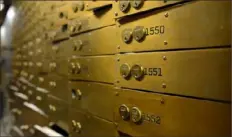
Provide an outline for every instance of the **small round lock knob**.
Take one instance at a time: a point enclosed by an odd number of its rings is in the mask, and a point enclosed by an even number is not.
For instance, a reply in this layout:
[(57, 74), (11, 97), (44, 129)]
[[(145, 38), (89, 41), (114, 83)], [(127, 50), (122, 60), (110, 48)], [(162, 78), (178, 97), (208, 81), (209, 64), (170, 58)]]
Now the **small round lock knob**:
[(82, 22), (81, 21), (77, 21), (76, 23), (76, 27), (77, 31), (80, 31), (82, 26)]
[(136, 41), (141, 42), (143, 39), (144, 41), (145, 35), (146, 37), (146, 32), (144, 27), (142, 26), (138, 26), (134, 28), (133, 32), (133, 36)]
[(81, 131), (82, 126), (81, 126), (80, 122), (76, 122), (75, 120), (72, 120), (72, 128), (74, 132), (80, 133)]
[(77, 6), (80, 11), (83, 11), (85, 7), (85, 5), (83, 1), (79, 1), (77, 5)]
[(119, 1), (119, 9), (123, 12), (129, 11), (128, 10), (130, 7), (130, 1), (128, 0), (121, 0), (123, 1)]
[(130, 43), (132, 40), (132, 36), (133, 32), (132, 34), (132, 29), (124, 29), (122, 32), (122, 40), (126, 43)]
[(40, 96), (36, 96), (36, 100), (41, 101), (42, 99), (42, 97)]
[(29, 128), (29, 126), (27, 125), (21, 125), (20, 128), (22, 130), (28, 130)]
[(72, 89), (72, 99), (76, 99), (81, 100), (82, 94), (82, 92), (78, 89)]
[(83, 45), (83, 44), (82, 40), (75, 40), (74, 42), (74, 46), (73, 50), (76, 51), (77, 50), (81, 50)]
[(49, 109), (54, 112), (56, 111), (56, 107), (52, 105), (49, 105)]
[(33, 93), (33, 91), (32, 90), (28, 90), (28, 95), (32, 95)]
[(81, 67), (79, 63), (70, 63), (70, 73), (73, 74), (79, 74), (81, 70)]
[(122, 104), (119, 108), (119, 113), (120, 115), (123, 120), (128, 120), (130, 116), (130, 111), (128, 107), (124, 104)]
[(142, 113), (137, 107), (133, 107), (131, 110), (131, 118), (132, 122), (137, 123), (141, 122), (142, 120)]
[(142, 8), (141, 7), (143, 3), (143, 0), (131, 0), (130, 3), (131, 1), (131, 6), (136, 9)]
[(49, 84), (49, 86), (54, 87), (56, 87), (56, 82), (54, 81), (50, 81)]
[(120, 73), (123, 78), (128, 78), (130, 75), (131, 70), (130, 66), (126, 63), (124, 65), (123, 63), (120, 67)]
[(56, 68), (56, 63), (54, 62), (49, 64), (51, 72), (52, 70), (53, 72)]
[(144, 74), (144, 70), (143, 67), (137, 64), (136, 64), (132, 66), (131, 70), (131, 74), (135, 79), (140, 80), (142, 77), (143, 79)]
[(75, 14), (78, 10), (78, 4), (77, 3), (73, 3), (72, 5), (72, 9)]

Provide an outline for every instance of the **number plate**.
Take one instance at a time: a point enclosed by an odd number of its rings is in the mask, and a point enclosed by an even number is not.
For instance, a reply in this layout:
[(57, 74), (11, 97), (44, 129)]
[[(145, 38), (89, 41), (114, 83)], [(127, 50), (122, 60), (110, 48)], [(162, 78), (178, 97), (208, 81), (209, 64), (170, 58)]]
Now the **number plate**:
[[(230, 52), (231, 48), (225, 48), (223, 49), (194, 50), (186, 51), (158, 52), (154, 52), (133, 54), (126, 54), (118, 56), (120, 60), (117, 66), (117, 74), (120, 86), (129, 88), (140, 89), (163, 93), (169, 93), (181, 95), (197, 97), (220, 100), (229, 101), (231, 100), (230, 95), (230, 86), (231, 82), (230, 78), (231, 74), (231, 68), (230, 64), (231, 60)], [(133, 76), (128, 80), (123, 78), (120, 74), (120, 65), (126, 63), (127, 63), (131, 66), (135, 64), (138, 64), (143, 67), (144, 71), (144, 77), (140, 80), (136, 80)]]
[[(120, 44), (121, 45), (120, 52), (143, 51), (163, 50), (178, 49), (202, 48), (209, 47), (214, 47), (230, 45), (231, 34), (230, 17), (230, 1), (222, 1), (218, 2), (212, 1), (195, 1), (171, 8), (158, 12), (157, 11), (146, 13), (141, 14), (127, 19), (128, 22), (122, 20), (118, 32), (117, 37)], [(121, 39), (121, 35), (125, 29), (135, 29), (138, 25), (144, 27), (146, 32), (146, 36), (142, 42), (138, 42), (133, 38), (132, 42), (128, 44)], [(191, 16), (188, 15), (192, 12)]]

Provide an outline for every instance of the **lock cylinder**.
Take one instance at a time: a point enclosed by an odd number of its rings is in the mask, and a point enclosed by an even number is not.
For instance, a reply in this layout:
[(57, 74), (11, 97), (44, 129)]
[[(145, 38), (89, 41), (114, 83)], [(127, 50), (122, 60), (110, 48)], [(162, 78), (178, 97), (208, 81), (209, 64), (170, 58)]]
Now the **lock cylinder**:
[(123, 120), (128, 120), (130, 116), (130, 111), (128, 107), (124, 104), (122, 104), (119, 108), (119, 113), (120, 115)]
[(132, 66), (131, 71), (131, 75), (137, 80), (141, 80), (143, 78), (144, 74), (144, 68), (141, 66), (137, 64), (136, 64)]
[(130, 76), (131, 70), (130, 66), (126, 63), (124, 65), (123, 63), (120, 67), (120, 73), (123, 78), (128, 78)]

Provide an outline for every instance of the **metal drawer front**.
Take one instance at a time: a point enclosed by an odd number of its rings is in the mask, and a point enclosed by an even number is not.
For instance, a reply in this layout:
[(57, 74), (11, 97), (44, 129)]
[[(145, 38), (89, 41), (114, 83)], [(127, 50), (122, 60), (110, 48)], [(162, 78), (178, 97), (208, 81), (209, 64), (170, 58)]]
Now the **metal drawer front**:
[(86, 128), (87, 131), (90, 131), (85, 133), (87, 134), (83, 135), (86, 136), (108, 136), (117, 137), (119, 136), (117, 131), (116, 128), (115, 124), (114, 124), (111, 122), (109, 122), (103, 119), (93, 116), (88, 116), (87, 122), (88, 124)]
[(94, 116), (89, 115), (89, 114), (74, 110), (75, 109), (70, 109), (69, 117), (69, 121), (70, 133), (72, 137), (79, 136), (118, 136), (115, 126), (113, 123), (103, 120)]
[[(199, 50), (183, 51), (161, 52), (140, 53), (136, 54), (125, 54), (119, 56), (120, 60), (117, 66), (118, 70), (117, 71), (119, 83), (120, 86), (125, 87), (136, 89), (140, 89), (163, 93), (170, 93), (180, 95), (190, 96), (197, 97), (220, 100), (230, 101), (230, 90), (231, 78), (230, 80), (231, 72), (231, 68), (230, 64), (231, 60), (230, 53), (231, 55), (230, 48), (226, 48), (222, 49), (215, 49)], [(125, 78), (120, 75), (120, 66), (124, 75), (128, 72), (132, 75), (127, 78)], [(127, 64), (131, 69), (124, 69), (123, 65)]]
[(162, 7), (167, 6), (171, 4), (179, 3), (185, 0), (175, 0), (171, 1), (167, 0), (168, 1), (162, 0), (158, 1), (140, 0), (133, 1), (127, 0), (122, 0), (120, 1), (114, 1), (113, 4), (113, 9), (115, 13), (118, 13), (115, 16), (115, 18), (120, 18), (125, 17), (129, 15), (134, 15), (138, 13), (154, 9), (157, 9)]
[(107, 8), (102, 9), (98, 11), (87, 15), (83, 17), (77, 18), (79, 19), (74, 19), (69, 22), (69, 25), (71, 32), (70, 34), (73, 35), (73, 34), (77, 34), (91, 30), (97, 29), (113, 25), (115, 25), (115, 19), (113, 18), (114, 14), (112, 9), (111, 11), (111, 7), (107, 7)]
[(52, 96), (53, 95), (48, 95), (47, 102), (47, 107), (46, 111), (48, 115), (50, 120), (54, 121), (52, 122), (62, 121), (67, 122), (68, 118), (69, 117), (63, 117), (67, 114), (68, 110), (68, 104), (59, 99)]
[(50, 60), (48, 67), (49, 68), (49, 72), (52, 73), (62, 76), (68, 76), (68, 59), (66, 58), (57, 58), (54, 60)]
[(74, 108), (70, 108), (69, 111), (68, 116), (68, 120), (69, 130), (70, 130), (69, 132), (71, 137), (82, 136), (83, 136), (87, 133), (85, 132), (90, 132), (85, 128), (88, 123), (87, 122), (87, 118), (86, 113), (84, 113), (80, 111), (75, 110)]
[(230, 19), (230, 1), (194, 1), (196, 2), (187, 3), (183, 5), (173, 7), (164, 11), (156, 12), (157, 11), (141, 14), (126, 20), (129, 22), (122, 21), (118, 31), (117, 38), (120, 43), (120, 52), (143, 51), (159, 50), (182, 49), (197, 48), (214, 47), (230, 45), (231, 32)]
[[(72, 41), (70, 41), (70, 46), (72, 49), (73, 56), (74, 55), (94, 55), (109, 54), (113, 54), (117, 52), (117, 46), (118, 42), (116, 39), (116, 26), (110, 26), (97, 30), (96, 30), (78, 35), (77, 37), (73, 37)], [(109, 41), (110, 39), (110, 43)], [(72, 48), (71, 46), (72, 44)]]
[(112, 56), (110, 55), (111, 56), (106, 56), (88, 57), (77, 57), (69, 60), (69, 79), (87, 80), (91, 81), (95, 81), (109, 83), (114, 83), (115, 77), (115, 73), (111, 73), (116, 69), (116, 63), (115, 59), (113, 55)]
[(115, 107), (115, 97), (116, 97), (118, 93), (117, 93), (112, 85), (95, 83), (93, 82), (84, 82), (78, 81), (76, 82), (70, 82), (69, 87), (69, 99), (71, 102), (72, 107), (78, 109), (82, 110), (87, 111), (92, 114), (108, 120), (111, 121), (113, 121), (113, 111)]
[(45, 86), (42, 88), (44, 88), (49, 91), (50, 91), (49, 94), (50, 94), (57, 97), (58, 98), (64, 101), (67, 101), (68, 103), (68, 94), (69, 96), (68, 87), (68, 81), (67, 77), (63, 77), (55, 74), (50, 74), (47, 78), (46, 76), (45, 82)]
[[(118, 124), (118, 130), (124, 133), (128, 134), (132, 136), (158, 136), (181, 137), (188, 136), (192, 137), (213, 136), (211, 137), (224, 136), (230, 136), (230, 121), (227, 119), (230, 119), (230, 104), (226, 104), (202, 100), (193, 99), (175, 96), (172, 96), (157, 94), (135, 91), (136, 90), (121, 90), (117, 100), (118, 104), (118, 107), (115, 111), (115, 120)], [(123, 104), (127, 106), (129, 110), (130, 114), (128, 119), (123, 120), (119, 113), (119, 109)]]

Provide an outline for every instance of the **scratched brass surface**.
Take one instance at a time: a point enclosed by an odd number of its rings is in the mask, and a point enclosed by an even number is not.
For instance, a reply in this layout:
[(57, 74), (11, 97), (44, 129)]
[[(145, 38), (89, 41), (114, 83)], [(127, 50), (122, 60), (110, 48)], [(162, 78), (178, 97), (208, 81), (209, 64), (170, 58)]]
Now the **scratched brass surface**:
[[(133, 54), (129, 54), (119, 55), (120, 61), (118, 62), (117, 69), (118, 67), (117, 73), (119, 82), (119, 86), (130, 88), (147, 90), (155, 92), (166, 93), (189, 96), (220, 100), (229, 101), (231, 100), (230, 96), (231, 74), (231, 48), (225, 48), (223, 49), (213, 49), (201, 50), (183, 51), (161, 52), (154, 52)], [(120, 74), (120, 67), (122, 63), (127, 63), (131, 66), (137, 64), (147, 69), (146, 72), (147, 73), (141, 80), (137, 80), (132, 76), (128, 79), (123, 78)], [(154, 67), (156, 70), (152, 71)]]
[[(175, 96), (171, 96), (159, 94), (142, 92), (130, 90), (121, 90), (117, 100), (118, 104), (118, 108), (115, 111), (115, 119), (118, 124), (118, 129), (127, 134), (134, 136), (191, 136), (229, 136), (230, 134), (230, 104), (226, 104), (201, 100), (187, 98)], [(121, 104), (127, 105), (130, 109), (133, 107), (138, 107), (141, 111), (143, 113), (150, 116), (140, 124), (136, 124), (129, 120), (125, 122), (119, 115), (118, 109)], [(155, 116), (153, 117), (156, 118), (155, 122), (151, 122), (151, 116)], [(157, 117), (160, 117), (158, 122)], [(220, 118), (215, 120), (215, 117)]]

